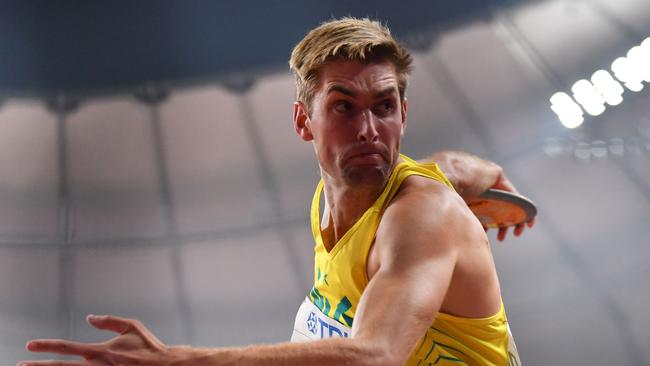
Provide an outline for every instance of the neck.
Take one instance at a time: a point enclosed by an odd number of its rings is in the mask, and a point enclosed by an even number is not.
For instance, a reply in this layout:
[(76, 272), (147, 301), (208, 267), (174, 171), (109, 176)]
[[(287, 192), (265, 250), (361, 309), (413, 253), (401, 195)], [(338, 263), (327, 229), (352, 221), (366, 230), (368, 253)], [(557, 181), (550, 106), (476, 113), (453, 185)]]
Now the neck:
[(322, 236), (327, 250), (330, 250), (376, 200), (381, 194), (388, 180), (388, 177), (376, 184), (365, 184), (351, 185), (338, 181), (323, 173), (324, 191), (326, 201), (325, 212), (322, 219), (321, 226)]

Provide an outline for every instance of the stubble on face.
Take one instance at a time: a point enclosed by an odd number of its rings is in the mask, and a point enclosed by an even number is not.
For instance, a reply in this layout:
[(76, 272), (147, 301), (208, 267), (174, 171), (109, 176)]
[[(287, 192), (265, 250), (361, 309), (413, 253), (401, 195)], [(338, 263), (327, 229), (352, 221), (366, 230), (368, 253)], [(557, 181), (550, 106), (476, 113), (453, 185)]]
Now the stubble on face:
[[(318, 124), (319, 141), (314, 142), (323, 173), (328, 175), (348, 186), (358, 187), (369, 186), (374, 188), (385, 184), (398, 157), (402, 123), (402, 107), (397, 86), (397, 80), (393, 65), (389, 63), (363, 64), (347, 61), (335, 61), (326, 65), (322, 71), (321, 87), (312, 105), (316, 110), (314, 116)], [(368, 130), (368, 120), (372, 118), (372, 129), (377, 131), (359, 139), (360, 130)]]
[(377, 145), (373, 147), (381, 155), (381, 159), (375, 159), (376, 162), (372, 164), (352, 164), (341, 158), (337, 164), (342, 172), (342, 178), (345, 183), (350, 186), (355, 186), (359, 187), (364, 186), (375, 186), (378, 184), (382, 184), (388, 180), (392, 167), (392, 160), (390, 156), (390, 153), (385, 145)]

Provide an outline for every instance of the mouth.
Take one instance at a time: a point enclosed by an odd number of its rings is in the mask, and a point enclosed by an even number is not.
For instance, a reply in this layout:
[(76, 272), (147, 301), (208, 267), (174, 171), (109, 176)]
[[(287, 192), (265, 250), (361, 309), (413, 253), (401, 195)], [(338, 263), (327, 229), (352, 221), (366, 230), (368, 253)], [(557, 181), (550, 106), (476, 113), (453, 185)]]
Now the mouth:
[(366, 158), (371, 157), (377, 157), (382, 158), (382, 156), (380, 153), (372, 152), (370, 153), (362, 153), (353, 155), (349, 157), (349, 160), (354, 159)]
[(381, 151), (374, 149), (366, 149), (362, 151), (357, 151), (349, 154), (345, 160), (349, 163), (360, 164), (381, 164), (385, 162), (385, 158)]

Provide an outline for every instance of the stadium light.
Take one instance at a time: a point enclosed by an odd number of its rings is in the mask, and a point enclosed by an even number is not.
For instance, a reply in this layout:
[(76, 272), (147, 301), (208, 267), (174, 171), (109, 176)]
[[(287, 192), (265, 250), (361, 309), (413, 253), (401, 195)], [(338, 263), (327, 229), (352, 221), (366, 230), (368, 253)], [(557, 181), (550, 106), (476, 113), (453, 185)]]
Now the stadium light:
[(605, 111), (605, 100), (601, 94), (597, 91), (590, 81), (583, 79), (576, 82), (571, 88), (575, 100), (582, 105), (586, 112), (594, 116), (597, 116), (601, 114)]
[(573, 99), (567, 94), (563, 92), (557, 92), (550, 98), (551, 108), (557, 115), (563, 125), (568, 128), (575, 128), (581, 125), (584, 120), (583, 116), (584, 114), (579, 105), (575, 103)]
[(615, 106), (622, 103), (625, 90), (621, 85), (621, 83), (628, 89), (634, 92), (639, 92), (643, 90), (645, 81), (650, 83), (650, 37), (646, 37), (639, 45), (633, 47), (627, 52), (626, 56), (615, 59), (611, 65), (611, 69), (616, 79), (607, 70), (598, 70), (591, 76), (590, 80), (582, 79), (573, 84), (571, 90), (574, 98), (563, 92), (557, 92), (550, 98), (551, 108), (557, 115), (561, 123), (568, 128), (574, 128), (581, 125), (584, 120), (583, 110), (594, 116), (601, 115), (606, 109), (606, 105)]
[(607, 104), (614, 106), (620, 104), (623, 100), (622, 95), (624, 91), (623, 87), (612, 77), (610, 73), (604, 70), (598, 70), (592, 75), (591, 80), (592, 83), (597, 92), (603, 97)]

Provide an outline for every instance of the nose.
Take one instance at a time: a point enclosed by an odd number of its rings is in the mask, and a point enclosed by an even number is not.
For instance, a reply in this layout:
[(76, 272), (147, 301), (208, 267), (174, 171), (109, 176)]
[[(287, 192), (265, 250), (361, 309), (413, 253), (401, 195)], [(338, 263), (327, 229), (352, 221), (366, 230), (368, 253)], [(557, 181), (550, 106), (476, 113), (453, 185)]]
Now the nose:
[(360, 119), (360, 123), (357, 135), (357, 141), (363, 143), (376, 142), (378, 141), (377, 120), (372, 111), (366, 111), (363, 113), (361, 113)]

